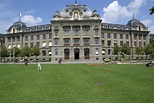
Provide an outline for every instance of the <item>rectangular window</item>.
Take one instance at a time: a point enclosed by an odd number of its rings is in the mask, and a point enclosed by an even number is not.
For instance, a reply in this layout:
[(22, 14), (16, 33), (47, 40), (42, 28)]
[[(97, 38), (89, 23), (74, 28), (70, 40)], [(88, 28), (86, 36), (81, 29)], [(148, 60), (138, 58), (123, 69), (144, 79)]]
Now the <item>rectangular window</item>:
[(40, 40), (40, 35), (37, 35), (37, 40)]
[(98, 36), (98, 30), (95, 30), (95, 34), (93, 35)]
[(137, 37), (137, 34), (134, 34), (134, 38), (136, 41)]
[(123, 39), (123, 34), (120, 34), (120, 39)]
[(107, 38), (111, 38), (111, 34), (109, 33), (107, 33)]
[(102, 33), (102, 38), (104, 38), (104, 33)]
[(55, 55), (58, 55), (58, 49), (55, 49)]
[(95, 54), (98, 55), (99, 49), (100, 48), (95, 48), (95, 52), (96, 50)]
[(134, 42), (134, 46), (136, 47), (137, 46), (137, 42), (135, 40)]
[(120, 41), (120, 46), (123, 46), (123, 41)]
[(146, 40), (146, 35), (144, 35), (143, 38), (143, 40)]
[(40, 47), (40, 42), (36, 42), (36, 46)]
[(79, 44), (79, 39), (74, 39), (74, 44)]
[(11, 42), (11, 38), (9, 36), (8, 38), (8, 42)]
[(102, 40), (102, 46), (104, 46), (104, 40)]
[(141, 40), (142, 36), (143, 35), (139, 35), (139, 40)]
[(25, 41), (28, 41), (28, 36), (25, 36)]
[(52, 39), (52, 34), (50, 32), (49, 37), (49, 39)]
[(31, 42), (30, 45), (31, 49), (33, 46), (33, 42)]
[(111, 41), (107, 41), (107, 45), (110, 46), (111, 46)]
[(43, 34), (43, 39), (46, 39), (46, 34)]
[(13, 42), (15, 42), (15, 37), (12, 38)]
[(129, 41), (126, 41), (126, 43), (129, 47)]
[(31, 35), (31, 40), (33, 40), (33, 35)]
[(114, 33), (114, 39), (117, 39), (117, 35), (118, 34)]
[(64, 39), (64, 44), (70, 44), (70, 39)]
[(139, 42), (139, 46), (141, 46), (141, 42)]
[(20, 37), (17, 37), (17, 42), (21, 41), (20, 40)]
[(25, 46), (28, 46), (28, 43), (25, 43)]
[(55, 39), (55, 45), (58, 45), (58, 39)]
[(95, 38), (95, 44), (99, 44), (99, 39), (97, 38)]
[(84, 40), (84, 44), (89, 44), (89, 39), (84, 39), (83, 42)]
[(58, 36), (58, 30), (55, 30), (55, 36)]
[(127, 33), (126, 35), (126, 39), (129, 39), (129, 35)]

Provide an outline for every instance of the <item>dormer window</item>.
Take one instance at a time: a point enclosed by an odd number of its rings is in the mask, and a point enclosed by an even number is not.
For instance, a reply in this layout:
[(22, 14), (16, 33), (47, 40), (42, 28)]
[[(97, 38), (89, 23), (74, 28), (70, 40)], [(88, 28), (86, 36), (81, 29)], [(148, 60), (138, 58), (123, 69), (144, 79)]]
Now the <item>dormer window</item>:
[(68, 12), (68, 10), (65, 11)]
[(84, 11), (85, 12), (86, 12), (85, 8)]

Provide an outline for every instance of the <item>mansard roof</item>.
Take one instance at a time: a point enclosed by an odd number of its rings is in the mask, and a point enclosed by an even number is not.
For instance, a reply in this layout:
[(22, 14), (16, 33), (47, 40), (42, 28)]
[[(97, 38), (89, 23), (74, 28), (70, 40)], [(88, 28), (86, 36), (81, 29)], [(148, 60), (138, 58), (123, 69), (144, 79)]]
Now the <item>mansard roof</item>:
[(83, 17), (90, 17), (92, 14), (91, 10), (85, 5), (83, 5), (75, 3), (74, 5), (68, 5), (62, 10), (60, 14), (61, 16), (61, 17), (65, 18), (66, 17), (70, 17), (71, 12), (74, 10), (79, 10), (81, 13)]

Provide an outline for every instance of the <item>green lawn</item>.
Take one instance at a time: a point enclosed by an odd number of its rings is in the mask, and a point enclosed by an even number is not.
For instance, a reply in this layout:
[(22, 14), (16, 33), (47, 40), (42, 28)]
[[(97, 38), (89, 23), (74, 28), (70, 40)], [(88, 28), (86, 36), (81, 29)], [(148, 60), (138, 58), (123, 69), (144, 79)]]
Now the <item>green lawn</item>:
[(23, 64), (7, 65), (9, 64), (0, 64), (0, 103), (154, 103), (154, 66), (151, 68), (146, 68), (145, 65), (109, 65), (93, 66), (89, 66), (85, 64), (64, 64), (60, 65), (54, 64), (43, 64), (41, 73), (37, 71), (37, 65), (35, 64), (28, 65), (26, 68)]

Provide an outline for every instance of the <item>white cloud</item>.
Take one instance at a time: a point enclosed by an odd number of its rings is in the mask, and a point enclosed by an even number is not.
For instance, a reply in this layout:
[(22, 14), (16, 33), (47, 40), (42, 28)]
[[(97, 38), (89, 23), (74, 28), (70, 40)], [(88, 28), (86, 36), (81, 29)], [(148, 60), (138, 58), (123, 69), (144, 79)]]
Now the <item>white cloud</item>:
[(104, 16), (103, 14), (102, 20), (105, 22), (115, 22), (121, 19), (122, 18), (127, 17), (131, 17), (133, 14), (134, 13), (136, 14), (140, 12), (140, 8), (145, 5), (147, 0), (133, 0), (135, 1), (131, 1), (128, 5), (124, 6), (122, 6), (117, 2), (119, 1), (114, 1), (107, 6), (108, 7), (103, 8)]
[(149, 28), (150, 32), (150, 33), (154, 34), (154, 25)]
[(41, 23), (43, 21), (41, 17), (37, 17), (35, 18), (31, 15), (24, 15), (23, 17), (22, 15), (21, 21), (27, 24), (28, 25), (35, 25)]
[(145, 26), (149, 26), (152, 22), (152, 20), (151, 19), (147, 19), (142, 21), (141, 21)]

